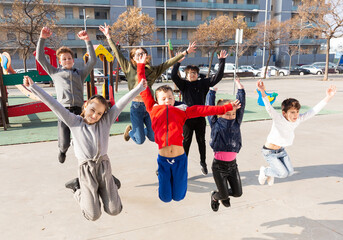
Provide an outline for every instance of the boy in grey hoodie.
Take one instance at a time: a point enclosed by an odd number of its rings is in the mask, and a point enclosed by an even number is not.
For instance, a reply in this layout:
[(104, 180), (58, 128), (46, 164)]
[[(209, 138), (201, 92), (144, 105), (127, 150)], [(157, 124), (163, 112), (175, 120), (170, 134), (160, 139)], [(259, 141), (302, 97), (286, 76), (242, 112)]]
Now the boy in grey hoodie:
[[(52, 31), (47, 27), (43, 27), (41, 32), (36, 51), (36, 58), (37, 60), (52, 79), (55, 86), (56, 93), (58, 102), (60, 103), (71, 112), (77, 115), (81, 114), (81, 108), (84, 102), (83, 91), (84, 93), (84, 81), (91, 71), (96, 63), (96, 55), (92, 44), (86, 31), (81, 31), (77, 34), (80, 39), (85, 41), (89, 55), (89, 60), (83, 68), (77, 69), (73, 67), (74, 63), (73, 53), (70, 48), (63, 46), (57, 50), (56, 54), (61, 67), (57, 68), (53, 67), (47, 60), (45, 57), (44, 52), (45, 39), (49, 38), (52, 34)], [(58, 159), (63, 164), (66, 158), (66, 153), (70, 145), (70, 130), (66, 124), (65, 124), (59, 118), (58, 123), (58, 140), (59, 152)]]

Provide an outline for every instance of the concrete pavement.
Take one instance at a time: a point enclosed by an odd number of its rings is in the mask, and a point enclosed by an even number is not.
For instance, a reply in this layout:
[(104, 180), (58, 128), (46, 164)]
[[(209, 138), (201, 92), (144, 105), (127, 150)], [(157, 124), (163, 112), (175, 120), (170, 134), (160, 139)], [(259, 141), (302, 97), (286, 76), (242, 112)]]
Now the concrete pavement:
[[(181, 202), (162, 203), (158, 198), (157, 193), (158, 182), (155, 172), (156, 168), (157, 144), (146, 141), (143, 145), (137, 145), (131, 141), (124, 143), (122, 135), (110, 137), (108, 154), (111, 160), (113, 173), (122, 181), (122, 187), (119, 191), (124, 208), (120, 215), (113, 217), (104, 213), (98, 221), (94, 222), (87, 221), (82, 215), (78, 205), (73, 198), (71, 192), (64, 188), (64, 183), (77, 175), (77, 162), (72, 149), (68, 152), (66, 163), (60, 164), (57, 159), (57, 142), (50, 142), (5, 146), (0, 147), (0, 180), (2, 184), (0, 196), (0, 221), (1, 239), (168, 239), (194, 239), (293, 240), (338, 240), (343, 239), (343, 171), (343, 81), (340, 77), (330, 82), (297, 79), (265, 80), (267, 90), (278, 92), (278, 102), (287, 97), (297, 98), (302, 105), (313, 106), (323, 98), (328, 85), (335, 84), (338, 88), (337, 94), (325, 109), (340, 111), (341, 113), (317, 116), (296, 128), (296, 136), (293, 146), (286, 149), (294, 166), (296, 174), (286, 179), (276, 179), (273, 186), (259, 185), (257, 179), (259, 167), (266, 164), (260, 152), (271, 126), (271, 120), (242, 123), (243, 147), (237, 158), (243, 186), (243, 195), (239, 198), (231, 198), (231, 208), (226, 208), (221, 204), (218, 212), (213, 212), (210, 207), (210, 192), (216, 189), (211, 172), (206, 176), (201, 175), (197, 145), (194, 139), (190, 151), (188, 171), (189, 177), (187, 197)], [(255, 80), (243, 80), (248, 96), (254, 97)], [(225, 80), (218, 85), (220, 92), (232, 92), (232, 81)], [(210, 167), (213, 155), (211, 149), (207, 143), (207, 161)], [(207, 128), (207, 142), (210, 140), (210, 128)]]

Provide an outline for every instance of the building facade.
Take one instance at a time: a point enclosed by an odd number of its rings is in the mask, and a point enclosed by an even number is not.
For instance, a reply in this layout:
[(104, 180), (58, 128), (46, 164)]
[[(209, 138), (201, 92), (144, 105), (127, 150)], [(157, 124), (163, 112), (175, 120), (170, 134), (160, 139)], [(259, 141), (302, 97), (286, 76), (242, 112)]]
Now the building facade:
[[(190, 40), (195, 32), (198, 25), (222, 15), (227, 15), (233, 18), (240, 16), (244, 16), (245, 21), (249, 27), (253, 28), (258, 24), (265, 21), (265, 14), (267, 14), (267, 19), (276, 18), (280, 21), (284, 21), (297, 14), (297, 7), (301, 0), (188, 0), (75, 0), (59, 0), (58, 5), (60, 18), (58, 25), (65, 29), (67, 33), (63, 38), (61, 44), (69, 47), (74, 50), (77, 64), (82, 61), (82, 57), (86, 51), (84, 42), (78, 39), (75, 34), (86, 27), (93, 44), (108, 44), (102, 38), (102, 33), (98, 30), (99, 25), (108, 24), (113, 24), (117, 19), (120, 14), (126, 11), (128, 7), (136, 6), (142, 8), (142, 12), (147, 14), (151, 17), (155, 18), (155, 24), (159, 28), (154, 37), (159, 40), (158, 44), (163, 45), (169, 38), (174, 48), (184, 48), (188, 46)], [(303, 39), (289, 44), (301, 45), (301, 48), (311, 49), (311, 54), (301, 56), (301, 63), (307, 63), (324, 59), (322, 52), (324, 40), (312, 38), (314, 39)], [(262, 66), (262, 50), (256, 47), (255, 50), (240, 58), (240, 64), (254, 64), (258, 66)], [(184, 60), (184, 64), (208, 64), (210, 53), (199, 50), (188, 57)], [(146, 47), (152, 56), (154, 66), (166, 60), (164, 47)], [(283, 46), (275, 50), (275, 56), (273, 56), (271, 65), (287, 65), (289, 60), (287, 55), (283, 54)], [(0, 2), (0, 14), (5, 14), (11, 10), (12, 1), (4, 0)], [(12, 54), (13, 66), (18, 67), (22, 64), (18, 52)], [(3, 41), (14, 37), (7, 33), (1, 35)], [(28, 67), (34, 67), (34, 58), (32, 55), (28, 62)], [(229, 56), (227, 62), (234, 62), (234, 56)], [(149, 46), (149, 42), (142, 42), (142, 45)], [(297, 56), (294, 56), (293, 63), (297, 63)]]

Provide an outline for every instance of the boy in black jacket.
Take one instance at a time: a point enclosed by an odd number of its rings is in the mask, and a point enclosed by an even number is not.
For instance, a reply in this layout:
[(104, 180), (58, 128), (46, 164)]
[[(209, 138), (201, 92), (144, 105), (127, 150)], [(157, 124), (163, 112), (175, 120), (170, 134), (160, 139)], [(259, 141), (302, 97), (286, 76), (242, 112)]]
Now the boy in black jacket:
[[(186, 74), (186, 80), (182, 79), (178, 76), (178, 71), (180, 66), (180, 62), (185, 58), (183, 58), (177, 62), (174, 66), (172, 70), (171, 77), (174, 82), (181, 92), (182, 96), (182, 100), (185, 104), (189, 106), (198, 105), (205, 105), (205, 99), (210, 87), (215, 86), (222, 78), (224, 73), (225, 59), (228, 55), (223, 49), (218, 56), (219, 62), (219, 67), (218, 71), (215, 75), (211, 77), (198, 80), (199, 70), (198, 66), (191, 65), (187, 66), (185, 70)], [(183, 146), (186, 154), (188, 157), (189, 150), (191, 143), (194, 130), (195, 131), (196, 137), (197, 142), (200, 155), (200, 160), (201, 170), (204, 175), (208, 174), (206, 159), (205, 131), (206, 127), (206, 121), (204, 117), (200, 117), (198, 118), (188, 119), (185, 123), (183, 129), (184, 140), (183, 141)]]

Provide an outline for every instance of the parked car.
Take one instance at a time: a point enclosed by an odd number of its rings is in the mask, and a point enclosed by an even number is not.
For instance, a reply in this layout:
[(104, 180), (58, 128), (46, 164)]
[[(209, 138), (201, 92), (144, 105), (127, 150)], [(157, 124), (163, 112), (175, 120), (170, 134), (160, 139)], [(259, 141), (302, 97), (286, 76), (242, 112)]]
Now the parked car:
[[(268, 66), (268, 70), (267, 70), (271, 77), (272, 76), (278, 76), (276, 75), (283, 76), (290, 75), (290, 71), (286, 69), (280, 68), (273, 66)], [(265, 68), (266, 67), (263, 67), (260, 69), (262, 73), (260, 74), (263, 76)]]
[(103, 81), (105, 80), (104, 73), (103, 75), (103, 70), (101, 69), (94, 69), (93, 71), (94, 75), (94, 79), (96, 82)]
[(311, 74), (310, 70), (300, 67), (295, 67), (290, 70), (290, 75), (304, 75)]
[[(311, 64), (312, 66), (322, 69), (323, 73), (325, 70), (326, 62), (315, 62)], [(329, 63), (328, 69), (328, 73), (337, 73), (336, 66), (334, 63), (329, 62), (328, 65)]]
[[(202, 77), (206, 77), (208, 73), (209, 68), (207, 67), (199, 67), (199, 75), (202, 79)], [(215, 69), (211, 69), (210, 72), (209, 77), (211, 77), (216, 74), (217, 71), (213, 70)]]
[[(180, 66), (179, 69), (180, 77), (184, 79), (186, 78), (186, 74), (184, 70), (185, 70), (186, 66)], [(170, 67), (167, 71), (167, 75), (168, 79), (171, 79), (171, 75), (172, 67)]]
[(242, 65), (238, 67), (238, 71), (241, 72), (251, 72), (255, 75), (253, 76), (257, 76), (260, 77), (261, 75), (261, 70), (257, 68), (252, 67), (254, 66), (246, 65)]
[[(234, 73), (235, 71), (235, 64), (229, 63), (225, 63), (224, 72), (224, 74), (229, 73)], [(219, 63), (216, 63), (214, 67), (214, 70), (217, 71), (218, 71), (219, 67)]]
[(339, 73), (343, 73), (343, 64), (339, 64), (336, 68), (336, 69), (338, 72)]
[(323, 74), (323, 70), (320, 68), (310, 65), (304, 65), (300, 66), (304, 69), (308, 69), (309, 70), (311, 74), (319, 75)]

